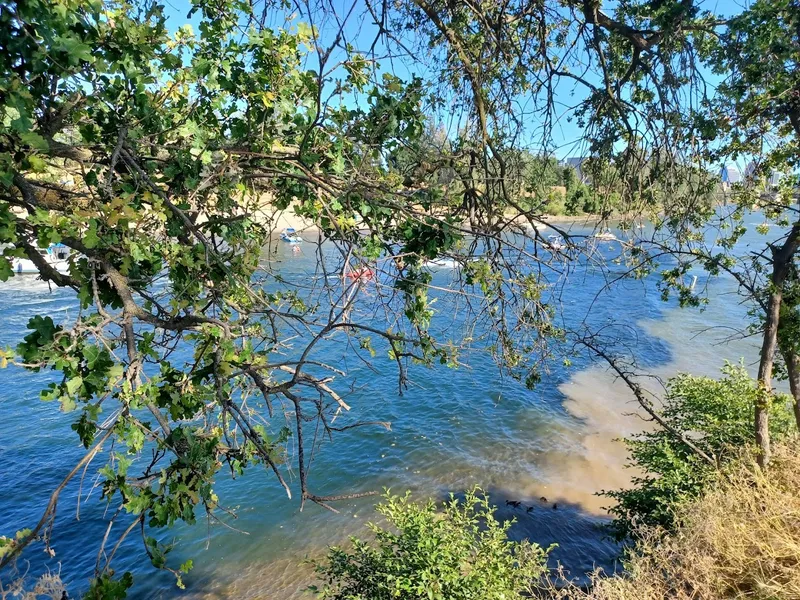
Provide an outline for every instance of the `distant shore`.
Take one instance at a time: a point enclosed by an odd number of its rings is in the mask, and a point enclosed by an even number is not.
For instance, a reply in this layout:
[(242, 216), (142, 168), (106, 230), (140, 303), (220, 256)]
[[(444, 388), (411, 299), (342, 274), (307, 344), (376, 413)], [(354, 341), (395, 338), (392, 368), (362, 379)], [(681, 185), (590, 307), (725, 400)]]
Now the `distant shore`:
[(574, 223), (583, 221), (588, 222), (598, 222), (602, 219), (600, 215), (584, 214), (580, 215), (544, 215), (540, 218), (547, 223)]
[[(292, 206), (284, 210), (276, 210), (271, 212), (264, 210), (260, 216), (260, 220), (271, 227), (273, 231), (273, 236), (277, 237), (284, 229), (290, 228), (301, 234), (305, 232), (316, 234), (319, 230), (316, 223), (295, 213)], [(584, 214), (582, 215), (538, 215), (537, 219), (547, 224), (552, 224), (556, 226), (580, 223), (595, 224), (602, 220), (599, 215)]]

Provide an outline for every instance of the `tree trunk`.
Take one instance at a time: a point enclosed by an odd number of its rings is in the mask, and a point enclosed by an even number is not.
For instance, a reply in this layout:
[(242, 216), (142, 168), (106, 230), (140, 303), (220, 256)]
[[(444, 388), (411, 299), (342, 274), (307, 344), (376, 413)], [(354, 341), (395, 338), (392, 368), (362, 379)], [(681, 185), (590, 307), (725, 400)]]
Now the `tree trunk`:
[(786, 365), (790, 388), (791, 393), (794, 401), (793, 406), (794, 413), (798, 429), (800, 429), (800, 356), (790, 351), (784, 352), (784, 360)]
[(792, 262), (800, 244), (800, 222), (794, 224), (784, 243), (780, 247), (772, 246), (772, 264), (771, 287), (766, 309), (763, 339), (758, 374), (760, 393), (754, 410), (756, 443), (759, 449), (758, 463), (763, 469), (770, 461), (769, 409), (772, 393), (772, 381), (774, 361), (778, 346), (778, 329), (783, 298), (783, 285), (789, 273)]
[[(758, 374), (759, 394), (755, 404), (755, 435), (756, 443), (759, 449), (758, 463), (762, 468), (766, 466), (770, 459), (769, 410), (770, 397), (772, 393), (772, 378), (775, 354), (777, 349), (777, 335), (782, 297), (781, 285), (774, 285), (767, 307)], [(777, 269), (773, 269), (773, 283), (776, 283)]]

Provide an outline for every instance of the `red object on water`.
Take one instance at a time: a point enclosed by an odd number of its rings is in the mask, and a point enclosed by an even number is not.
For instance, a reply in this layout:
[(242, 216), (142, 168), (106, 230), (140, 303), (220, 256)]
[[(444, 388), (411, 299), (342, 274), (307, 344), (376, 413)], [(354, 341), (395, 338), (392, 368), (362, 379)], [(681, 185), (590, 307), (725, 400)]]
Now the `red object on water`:
[(372, 270), (367, 267), (361, 267), (363, 268), (356, 269), (346, 273), (346, 277), (353, 279), (373, 279), (373, 274)]

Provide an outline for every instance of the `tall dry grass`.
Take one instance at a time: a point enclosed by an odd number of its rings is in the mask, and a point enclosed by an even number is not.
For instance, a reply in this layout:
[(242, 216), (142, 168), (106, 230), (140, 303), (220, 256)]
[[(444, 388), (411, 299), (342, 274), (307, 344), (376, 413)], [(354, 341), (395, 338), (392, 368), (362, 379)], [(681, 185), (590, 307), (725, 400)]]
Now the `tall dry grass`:
[(4, 586), (0, 581), (0, 600), (62, 600), (67, 597), (66, 589), (60, 577), (60, 574), (56, 572), (50, 572), (40, 575), (31, 588), (26, 576), (24, 575), (19, 576)]
[(740, 599), (775, 600), (800, 600), (800, 448), (784, 446), (778, 448), (770, 468), (762, 473), (751, 460), (740, 460), (732, 467), (728, 476), (718, 487), (679, 510), (680, 526), (674, 534), (665, 537), (648, 531), (626, 564), (627, 575), (617, 577), (595, 576), (590, 592), (569, 588), (551, 593), (550, 598), (594, 600), (717, 600)]

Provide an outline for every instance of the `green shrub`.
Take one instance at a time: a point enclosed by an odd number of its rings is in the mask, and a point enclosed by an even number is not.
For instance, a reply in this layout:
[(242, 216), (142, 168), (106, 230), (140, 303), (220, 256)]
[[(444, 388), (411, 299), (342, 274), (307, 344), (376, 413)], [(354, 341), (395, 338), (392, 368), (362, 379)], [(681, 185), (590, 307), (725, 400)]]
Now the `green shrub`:
[(578, 185), (579, 183), (576, 170), (571, 166), (564, 166), (561, 170), (561, 183), (565, 188), (568, 194), (572, 191), (572, 189)]
[[(633, 478), (634, 488), (603, 493), (619, 502), (611, 511), (616, 517), (612, 526), (617, 537), (623, 540), (642, 526), (654, 526), (669, 530), (673, 527), (676, 508), (689, 499), (696, 498), (718, 479), (721, 471), (706, 462), (670, 432), (660, 428), (635, 435), (625, 440), (634, 466), (642, 470), (643, 475)], [(717, 461), (722, 468), (744, 448), (754, 444), (754, 404), (759, 392), (757, 382), (750, 377), (743, 366), (726, 363), (720, 379), (681, 374), (669, 380), (661, 414), (669, 425)], [(771, 409), (770, 429), (774, 440), (780, 440), (794, 430), (789, 397), (780, 394), (775, 396)]]
[(584, 208), (588, 201), (590, 196), (589, 188), (584, 183), (577, 183), (568, 189), (568, 193), (565, 205), (566, 213), (569, 215), (578, 215), (584, 213)]
[(565, 214), (565, 199), (564, 195), (560, 190), (554, 189), (550, 189), (545, 192), (545, 196), (546, 200), (544, 206), (544, 213), (548, 215), (557, 216)]
[(439, 511), (433, 501), (421, 504), (412, 501), (409, 494), (397, 496), (387, 493), (376, 509), (392, 526), (391, 531), (374, 524), (369, 525), (375, 537), (374, 543), (351, 537), (352, 550), (332, 547), (325, 562), (316, 564), (317, 572), (324, 585), (311, 587), (327, 600), (386, 600), (399, 598), (405, 600), (513, 600), (531, 593), (536, 582), (544, 572), (548, 551), (526, 541), (513, 543), (506, 536), (512, 521), (501, 523), (495, 517), (487, 497), (477, 489), (467, 493), (462, 502), (452, 497)]
[(605, 200), (600, 192), (592, 188), (587, 190), (587, 193), (584, 195), (582, 208), (583, 212), (590, 214), (600, 214), (605, 207)]

